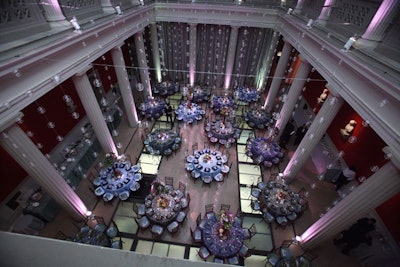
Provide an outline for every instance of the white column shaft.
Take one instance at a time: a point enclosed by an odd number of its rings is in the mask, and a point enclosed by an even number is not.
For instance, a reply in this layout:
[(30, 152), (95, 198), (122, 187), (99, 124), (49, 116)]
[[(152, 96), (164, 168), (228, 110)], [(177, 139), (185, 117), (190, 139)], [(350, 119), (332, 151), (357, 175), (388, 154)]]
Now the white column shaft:
[(144, 44), (142, 33), (141, 31), (134, 35), (134, 38), (139, 67), (140, 79), (144, 87), (147, 91), (148, 92), (148, 96), (152, 96), (151, 86), (149, 76), (149, 72), (148, 68), (147, 61)]
[(155, 65), (155, 73), (156, 79), (158, 83), (162, 82), (161, 68), (160, 61), (160, 57), (158, 40), (157, 27), (156, 23), (152, 23), (150, 24), (151, 40), (152, 52), (154, 67)]
[(239, 27), (233, 26), (231, 29), (227, 55), (226, 62), (226, 69), (225, 80), (224, 89), (228, 89), (231, 85), (231, 79), (232, 73), (234, 66), (236, 51), (238, 35)]
[(189, 46), (189, 80), (190, 86), (194, 86), (195, 81), (196, 77), (196, 56), (197, 30), (197, 24), (190, 24)]

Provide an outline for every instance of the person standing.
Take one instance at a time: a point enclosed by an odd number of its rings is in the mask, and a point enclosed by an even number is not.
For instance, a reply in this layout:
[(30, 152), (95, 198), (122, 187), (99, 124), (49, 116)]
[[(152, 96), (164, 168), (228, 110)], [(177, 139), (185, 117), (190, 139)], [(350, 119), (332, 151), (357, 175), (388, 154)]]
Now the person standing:
[(355, 179), (356, 174), (356, 170), (354, 165), (353, 165), (349, 167), (348, 167), (343, 170), (338, 178), (334, 183), (336, 187), (336, 190), (338, 190), (343, 186)]
[(165, 109), (167, 122), (170, 122), (171, 124), (171, 128), (173, 128), (174, 124), (172, 116), (173, 110), (172, 106), (171, 106), (169, 102), (168, 104), (167, 102), (166, 107)]
[(296, 138), (295, 137), (294, 145), (297, 146), (301, 141), (305, 135), (307, 131), (307, 126), (308, 125), (304, 124), (302, 126), (297, 129), (295, 134)]
[(291, 120), (289, 121), (284, 129), (284, 130), (280, 139), (280, 146), (285, 149), (287, 144), (289, 143), (291, 136), (295, 133), (294, 130), (295, 126), (294, 125), (294, 121), (293, 119), (289, 119)]

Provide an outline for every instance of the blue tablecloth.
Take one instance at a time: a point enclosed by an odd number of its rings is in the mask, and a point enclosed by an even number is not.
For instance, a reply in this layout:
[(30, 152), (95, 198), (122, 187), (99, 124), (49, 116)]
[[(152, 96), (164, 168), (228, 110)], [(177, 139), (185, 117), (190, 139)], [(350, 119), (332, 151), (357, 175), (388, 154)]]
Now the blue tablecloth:
[(257, 109), (255, 110), (251, 110), (246, 112), (245, 115), (245, 119), (248, 125), (253, 128), (266, 129), (273, 121), (270, 116), (265, 110), (261, 109)]
[(103, 196), (104, 201), (109, 201), (113, 199), (114, 196), (120, 197), (122, 199), (121, 193), (127, 193), (129, 197), (130, 191), (137, 191), (140, 187), (139, 181), (143, 178), (140, 172), (139, 174), (140, 166), (138, 165), (134, 165), (132, 166), (130, 162), (126, 161), (124, 162), (115, 162), (113, 167), (109, 167), (101, 170), (99, 176), (93, 180), (93, 184), (98, 187), (95, 190), (95, 194), (98, 196)]
[(146, 148), (151, 154), (164, 155), (171, 155), (172, 151), (178, 149), (181, 141), (179, 137), (177, 132), (167, 129), (158, 129), (148, 134), (148, 135), (144, 142)]
[(294, 192), (287, 187), (289, 186), (273, 181), (269, 181), (266, 187), (261, 192), (259, 199), (262, 209), (266, 208), (268, 212), (275, 216), (286, 216), (292, 213), (299, 215), (301, 209), (301, 205), (305, 200), (301, 198), (299, 194)]
[(147, 118), (154, 118), (156, 119), (162, 116), (164, 112), (165, 107), (165, 103), (163, 100), (155, 98), (151, 98), (153, 99), (150, 99), (141, 104), (139, 108), (141, 110), (141, 114)]
[[(197, 178), (206, 179), (209, 177), (214, 178), (218, 175), (229, 172), (229, 166), (225, 165), (227, 158), (221, 152), (212, 150), (205, 148), (206, 149), (194, 151), (194, 155), (187, 156), (186, 170), (195, 173), (194, 176), (198, 175)], [(215, 180), (219, 180), (218, 178)]]
[(177, 110), (175, 111), (176, 115), (176, 119), (180, 121), (184, 121), (186, 123), (192, 123), (197, 120), (198, 121), (202, 119), (202, 117), (205, 113), (205, 111), (198, 105), (194, 103), (188, 102), (179, 105)]
[[(72, 241), (80, 243), (93, 245), (105, 247), (110, 247), (111, 245), (111, 241), (109, 237), (103, 232), (96, 229), (86, 227), (82, 227), (81, 229), (73, 239), (72, 237)], [(87, 231), (82, 229), (87, 228)]]
[(205, 102), (209, 100), (211, 95), (207, 90), (203, 89), (199, 88), (201, 87), (196, 87), (193, 91), (193, 95), (190, 97), (192, 97), (191, 101), (195, 103)]
[(256, 138), (251, 138), (246, 147), (245, 151), (246, 155), (252, 158), (255, 163), (260, 164), (265, 162), (269, 162), (275, 164), (279, 163), (280, 159), (283, 155), (280, 146), (274, 141), (269, 140), (268, 138), (262, 137)]
[(235, 92), (235, 98), (236, 98), (241, 101), (246, 102), (248, 103), (257, 101), (259, 99), (259, 95), (257, 90), (253, 88), (245, 87), (239, 87)]
[(167, 96), (172, 95), (178, 92), (179, 92), (179, 84), (177, 83), (166, 82), (162, 82), (155, 85), (152, 91), (153, 91), (154, 94), (158, 94), (162, 96)]
[(215, 217), (206, 220), (204, 227), (202, 230), (202, 236), (204, 244), (209, 250), (213, 255), (223, 258), (229, 257), (234, 255), (238, 253), (243, 243), (243, 230), (241, 226), (233, 224), (229, 230), (229, 234), (223, 239), (221, 239), (218, 233), (221, 224), (217, 217)]
[(233, 125), (230, 121), (214, 120), (206, 124), (205, 129), (207, 133), (207, 135), (211, 142), (216, 143), (214, 142), (228, 143), (232, 144), (233, 143), (240, 137), (240, 130), (237, 128), (233, 127)]
[(231, 97), (225, 96), (216, 96), (212, 99), (211, 106), (213, 110), (216, 114), (229, 115), (232, 110), (236, 108), (235, 102), (234, 101)]

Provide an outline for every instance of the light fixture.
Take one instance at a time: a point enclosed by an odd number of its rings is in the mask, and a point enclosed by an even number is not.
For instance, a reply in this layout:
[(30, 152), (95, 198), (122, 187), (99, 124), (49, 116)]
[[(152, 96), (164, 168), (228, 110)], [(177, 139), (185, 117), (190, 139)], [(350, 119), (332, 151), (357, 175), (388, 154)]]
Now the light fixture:
[(277, 54), (278, 57), (281, 57), (282, 53), (282, 51), (278, 51)]
[(122, 15), (122, 11), (120, 6), (118, 5), (116, 6), (115, 7), (117, 14), (118, 15)]
[(94, 216), (92, 211), (88, 210), (89, 211), (86, 211), (85, 215), (88, 219), (92, 219)]
[(139, 0), (140, 5), (143, 6), (144, 6), (144, 0)]
[(75, 30), (75, 32), (81, 32), (81, 28), (77, 21), (76, 17), (74, 16), (70, 21), (70, 22), (74, 28)]
[(294, 9), (290, 8), (288, 9), (286, 14), (288, 15), (292, 15), (291, 14), (293, 10)]
[(309, 29), (311, 29), (313, 25), (314, 21), (312, 19), (308, 19), (310, 20), (308, 21), (306, 27)]
[(345, 44), (342, 50), (342, 51), (346, 52), (349, 51), (349, 50), (356, 41), (356, 38), (353, 36), (352, 38), (351, 36)]

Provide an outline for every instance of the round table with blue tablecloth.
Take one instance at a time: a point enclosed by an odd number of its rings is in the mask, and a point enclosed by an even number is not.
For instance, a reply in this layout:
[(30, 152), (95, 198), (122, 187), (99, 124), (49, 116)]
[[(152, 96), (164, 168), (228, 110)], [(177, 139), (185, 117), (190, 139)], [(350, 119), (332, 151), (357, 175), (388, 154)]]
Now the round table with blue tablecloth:
[(227, 120), (223, 121), (224, 120), (214, 120), (207, 123), (207, 124), (205, 128), (207, 136), (210, 140), (210, 141), (214, 143), (219, 142), (222, 144), (232, 144), (239, 138), (240, 134), (241, 131), (237, 128), (235, 128), (231, 122)]
[(271, 117), (267, 111), (263, 109), (252, 109), (254, 110), (250, 110), (245, 113), (245, 120), (247, 123), (251, 128), (266, 129), (273, 121)]
[(189, 101), (183, 104), (180, 104), (175, 112), (176, 114), (176, 118), (178, 121), (182, 121), (190, 124), (196, 121), (200, 121), (205, 113), (205, 111), (198, 105)]
[(181, 141), (178, 135), (178, 133), (169, 129), (157, 129), (150, 133), (149, 133), (147, 137), (144, 142), (146, 148), (149, 153), (159, 155), (171, 155), (174, 150), (178, 149)]
[(235, 92), (234, 94), (236, 99), (240, 100), (240, 101), (248, 103), (257, 101), (259, 99), (259, 95), (257, 90), (255, 88), (245, 87), (239, 87)]
[(263, 164), (267, 167), (266, 163), (278, 164), (283, 156), (283, 152), (281, 150), (280, 146), (274, 141), (270, 138), (262, 137), (255, 138), (251, 138), (248, 142), (246, 146), (245, 151), (246, 155), (252, 158), (255, 163), (259, 164)]
[(154, 94), (158, 94), (162, 96), (169, 96), (179, 92), (179, 83), (175, 83), (164, 81), (166, 82), (157, 83), (154, 87), (152, 91)]
[(224, 115), (229, 115), (232, 111), (232, 110), (236, 108), (236, 105), (234, 101), (231, 97), (227, 96), (216, 96), (212, 99), (211, 106), (212, 110), (213, 108), (214, 113)]
[(114, 197), (114, 196), (118, 197), (122, 200), (126, 200), (129, 196), (131, 191), (136, 191), (141, 187), (139, 182), (142, 178), (141, 172), (139, 174), (140, 166), (138, 165), (133, 165), (128, 161), (122, 161), (124, 162), (117, 161), (110, 166), (101, 170), (98, 177), (93, 180), (93, 184), (97, 187), (94, 192), (97, 196), (103, 196), (104, 201), (111, 201)]
[(151, 98), (146, 101), (142, 103), (139, 107), (143, 116), (148, 119), (154, 118), (157, 119), (163, 115), (165, 107), (165, 101), (162, 100), (157, 98)]

